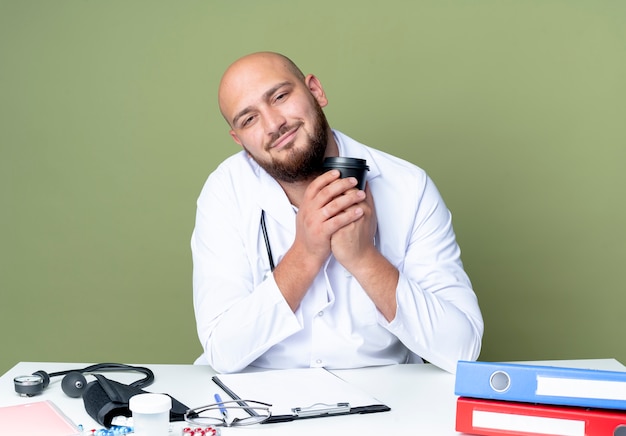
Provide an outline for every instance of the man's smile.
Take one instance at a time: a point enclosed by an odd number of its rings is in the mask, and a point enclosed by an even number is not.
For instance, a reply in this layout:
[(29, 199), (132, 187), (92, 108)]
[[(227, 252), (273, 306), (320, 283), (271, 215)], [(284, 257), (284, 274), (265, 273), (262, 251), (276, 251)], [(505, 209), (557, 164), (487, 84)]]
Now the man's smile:
[(298, 124), (293, 127), (286, 132), (281, 135), (269, 144), (268, 149), (280, 149), (294, 140), (297, 133), (301, 125), (302, 124)]

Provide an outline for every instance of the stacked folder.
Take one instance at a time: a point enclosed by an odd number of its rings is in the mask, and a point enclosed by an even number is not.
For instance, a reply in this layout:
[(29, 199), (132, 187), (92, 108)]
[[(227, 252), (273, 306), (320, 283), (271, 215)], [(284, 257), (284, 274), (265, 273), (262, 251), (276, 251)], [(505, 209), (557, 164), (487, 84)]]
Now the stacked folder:
[(530, 435), (573, 436), (626, 436), (626, 372), (507, 363), (458, 361), (454, 391), (457, 396), (456, 431), (483, 436), (526, 436)]

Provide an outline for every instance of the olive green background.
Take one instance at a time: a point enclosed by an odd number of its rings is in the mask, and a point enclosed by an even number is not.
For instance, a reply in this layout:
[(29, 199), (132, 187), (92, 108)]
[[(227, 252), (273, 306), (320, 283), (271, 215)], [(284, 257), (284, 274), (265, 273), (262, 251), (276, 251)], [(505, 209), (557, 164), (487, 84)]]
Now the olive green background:
[(20, 361), (53, 361), (153, 363), (190, 363), (200, 353), (192, 307), (190, 237), (194, 222), (195, 200), (207, 175), (226, 157), (238, 151), (216, 106), (216, 90), (221, 73), (235, 58), (258, 49), (284, 52), (308, 73), (317, 73), (331, 100), (326, 112), (332, 125), (360, 141), (406, 158), (430, 172), (451, 210), (464, 259), (486, 318), (482, 360), (507, 360), (614, 357), (626, 363), (624, 332), (626, 237), (626, 1), (491, 0), (283, 1), (205, 0), (0, 0), (0, 372)]

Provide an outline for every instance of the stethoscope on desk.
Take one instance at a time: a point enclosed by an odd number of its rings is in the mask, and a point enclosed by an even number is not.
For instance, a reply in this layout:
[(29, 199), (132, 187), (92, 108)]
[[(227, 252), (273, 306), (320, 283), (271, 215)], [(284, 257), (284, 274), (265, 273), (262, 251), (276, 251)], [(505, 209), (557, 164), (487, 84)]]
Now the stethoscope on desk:
[(265, 217), (265, 213), (262, 209), (261, 214), (260, 223), (267, 252), (270, 266), (270, 271), (273, 272), (275, 268), (274, 262), (268, 235), (266, 226)]

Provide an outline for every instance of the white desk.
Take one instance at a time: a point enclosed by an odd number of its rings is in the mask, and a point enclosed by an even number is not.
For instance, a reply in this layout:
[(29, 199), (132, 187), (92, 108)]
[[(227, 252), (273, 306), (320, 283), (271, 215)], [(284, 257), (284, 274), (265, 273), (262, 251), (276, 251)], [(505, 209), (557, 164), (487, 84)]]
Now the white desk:
[[(348, 434), (387, 435), (431, 435), (435, 436), (458, 435), (455, 428), (456, 397), (454, 393), (455, 376), (428, 364), (422, 365), (414, 364), (332, 371), (345, 380), (362, 389), (390, 407), (392, 411), (380, 413), (319, 418), (283, 423), (256, 425), (248, 427), (222, 429), (222, 436), (263, 434), (275, 436), (286, 435), (344, 435)], [(28, 398), (17, 395), (14, 390), (13, 377), (20, 375), (27, 375), (39, 370), (52, 372), (85, 367), (89, 364), (72, 363), (20, 362), (0, 378), (0, 406), (12, 405), (44, 400), (51, 400), (69, 417), (77, 424), (83, 424), (85, 428), (101, 428), (85, 411), (82, 399), (69, 398), (63, 393), (60, 385), (62, 377), (55, 377), (42, 395)], [(155, 374), (155, 382), (144, 390), (151, 392), (166, 392), (190, 408), (213, 403), (213, 394), (220, 390), (210, 379), (215, 373), (210, 367), (189, 365), (136, 364), (151, 368)], [(626, 367), (614, 359), (590, 359), (581, 360), (532, 362), (542, 364), (611, 370), (626, 371)], [(137, 373), (106, 373), (107, 377), (125, 383), (129, 383), (143, 376)], [(172, 423), (172, 435), (179, 435), (185, 423)], [(88, 382), (94, 379), (87, 375)]]

